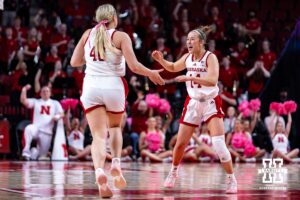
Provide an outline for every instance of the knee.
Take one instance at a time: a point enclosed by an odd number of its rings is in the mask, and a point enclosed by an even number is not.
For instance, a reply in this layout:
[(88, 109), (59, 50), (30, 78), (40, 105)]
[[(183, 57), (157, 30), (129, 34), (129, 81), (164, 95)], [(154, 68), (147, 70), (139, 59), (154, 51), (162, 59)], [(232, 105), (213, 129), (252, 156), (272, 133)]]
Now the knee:
[(212, 143), (213, 147), (219, 158), (221, 162), (227, 162), (231, 160), (231, 156), (229, 151), (225, 143), (225, 139), (224, 135), (220, 136), (216, 136), (212, 137)]
[(31, 124), (30, 124), (26, 126), (24, 130), (24, 133), (28, 133), (33, 132), (37, 129), (35, 125)]

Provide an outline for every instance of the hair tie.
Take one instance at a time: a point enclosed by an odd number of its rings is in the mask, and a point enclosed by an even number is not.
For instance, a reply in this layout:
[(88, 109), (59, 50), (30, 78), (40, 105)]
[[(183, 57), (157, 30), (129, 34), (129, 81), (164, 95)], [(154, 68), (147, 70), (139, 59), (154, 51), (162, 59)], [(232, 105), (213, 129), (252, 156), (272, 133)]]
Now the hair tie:
[(96, 25), (96, 29), (99, 29), (101, 25), (102, 26), (106, 27), (106, 25), (109, 21), (107, 19), (103, 19), (105, 20), (102, 20)]

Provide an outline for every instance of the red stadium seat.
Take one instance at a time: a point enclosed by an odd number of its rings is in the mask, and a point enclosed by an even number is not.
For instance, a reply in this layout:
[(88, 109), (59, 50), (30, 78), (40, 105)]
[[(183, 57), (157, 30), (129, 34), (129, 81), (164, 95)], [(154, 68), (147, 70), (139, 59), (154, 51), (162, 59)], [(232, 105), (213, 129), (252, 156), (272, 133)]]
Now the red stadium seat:
[(7, 95), (0, 95), (0, 106), (8, 105), (10, 102), (10, 97)]

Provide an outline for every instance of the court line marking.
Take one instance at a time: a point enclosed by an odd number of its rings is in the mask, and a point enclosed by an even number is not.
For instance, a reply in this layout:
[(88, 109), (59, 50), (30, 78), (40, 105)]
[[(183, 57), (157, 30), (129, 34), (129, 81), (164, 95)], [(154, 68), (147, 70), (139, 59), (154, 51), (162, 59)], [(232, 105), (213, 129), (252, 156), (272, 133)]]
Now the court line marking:
[(0, 188), (0, 191), (12, 192), (13, 193), (23, 194), (27, 195), (34, 196), (42, 197), (40, 194), (28, 192), (24, 192), (12, 189), (4, 188)]

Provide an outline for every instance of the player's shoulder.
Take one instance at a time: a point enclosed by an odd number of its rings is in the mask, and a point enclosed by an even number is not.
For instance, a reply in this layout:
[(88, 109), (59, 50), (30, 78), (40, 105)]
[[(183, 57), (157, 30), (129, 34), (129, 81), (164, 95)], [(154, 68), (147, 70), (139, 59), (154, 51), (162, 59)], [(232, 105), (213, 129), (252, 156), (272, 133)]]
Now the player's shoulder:
[(125, 32), (123, 31), (115, 30), (114, 33), (114, 38), (123, 39), (130, 39), (129, 35)]

